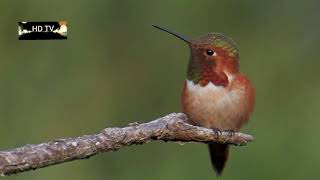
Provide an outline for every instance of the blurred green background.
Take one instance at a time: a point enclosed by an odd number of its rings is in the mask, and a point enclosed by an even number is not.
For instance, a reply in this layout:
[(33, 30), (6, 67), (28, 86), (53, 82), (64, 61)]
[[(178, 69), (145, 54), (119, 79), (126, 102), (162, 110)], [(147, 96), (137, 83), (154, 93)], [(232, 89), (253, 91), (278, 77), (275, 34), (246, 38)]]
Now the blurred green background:
[[(286, 0), (272, 1), (256, 1), (252, 0), (232, 1), (202, 0), (204, 1), (170, 0), (157, 1), (145, 0), (137, 1), (95, 0), (66, 1), (62, 0), (48, 1), (24, 0), (18, 1), (0, 0), (0, 149), (7, 149), (31, 143), (38, 143), (53, 139), (95, 133), (105, 127), (122, 126), (134, 121), (145, 122), (168, 113), (180, 111), (180, 94), (189, 56), (189, 50), (185, 43), (169, 35), (151, 27), (151, 24), (158, 24), (194, 37), (210, 32), (222, 32), (236, 41), (240, 50), (241, 62), (241, 71), (247, 74), (256, 87), (257, 99), (255, 111), (250, 122), (242, 131), (253, 134), (256, 140), (245, 147), (232, 147), (230, 158), (222, 179), (320, 179), (320, 143), (319, 139), (320, 75), (319, 44), (320, 36), (319, 11), (320, 1), (313, 0), (299, 1)], [(210, 165), (207, 149), (203, 144), (188, 143), (182, 146), (176, 143), (155, 142), (146, 145), (124, 148), (116, 152), (100, 154), (87, 160), (76, 161), (2, 178), (10, 180), (107, 179), (151, 179), (155, 180), (170, 179), (216, 179), (215, 175)], [(17, 41), (17, 21), (45, 21), (47, 20), (67, 20), (69, 24), (68, 28), (68, 41)]]

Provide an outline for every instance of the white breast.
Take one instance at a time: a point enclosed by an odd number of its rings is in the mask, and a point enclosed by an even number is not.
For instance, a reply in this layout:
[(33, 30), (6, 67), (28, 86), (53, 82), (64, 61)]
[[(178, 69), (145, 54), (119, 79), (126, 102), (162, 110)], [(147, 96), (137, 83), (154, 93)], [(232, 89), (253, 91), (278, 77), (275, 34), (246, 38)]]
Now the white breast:
[(203, 87), (198, 84), (194, 84), (191, 80), (187, 80), (186, 84), (187, 88), (186, 102), (184, 106), (185, 110), (191, 118), (193, 122), (199, 125), (210, 128), (228, 129), (232, 129), (236, 130), (240, 123), (238, 119), (240, 117), (245, 113), (245, 105), (241, 99), (245, 98), (243, 89), (239, 89), (233, 90), (227, 87), (217, 86), (210, 82), (210, 83)]

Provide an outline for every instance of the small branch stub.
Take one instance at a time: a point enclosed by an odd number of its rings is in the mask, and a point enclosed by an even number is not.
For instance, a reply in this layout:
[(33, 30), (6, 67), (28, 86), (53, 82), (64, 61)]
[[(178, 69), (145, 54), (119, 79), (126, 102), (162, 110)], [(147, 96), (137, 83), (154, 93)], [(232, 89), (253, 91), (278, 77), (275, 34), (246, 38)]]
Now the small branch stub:
[(254, 140), (251, 135), (240, 133), (234, 133), (232, 136), (230, 132), (219, 132), (209, 129), (191, 125), (187, 123), (187, 118), (185, 114), (181, 113), (172, 113), (150, 122), (141, 124), (135, 123), (130, 123), (127, 127), (119, 128), (106, 128), (101, 133), (90, 135), (85, 135), (73, 138), (68, 138), (55, 140), (44, 143), (31, 145), (26, 145), (22, 147), (4, 151), (0, 151), (0, 174), (3, 176), (48, 166), (74, 160), (87, 158), (102, 152), (115, 151), (125, 146), (137, 144), (142, 144), (157, 140), (168, 141), (191, 142), (198, 142), (207, 143), (214, 142), (231, 144), (236, 145), (244, 145), (248, 142)]

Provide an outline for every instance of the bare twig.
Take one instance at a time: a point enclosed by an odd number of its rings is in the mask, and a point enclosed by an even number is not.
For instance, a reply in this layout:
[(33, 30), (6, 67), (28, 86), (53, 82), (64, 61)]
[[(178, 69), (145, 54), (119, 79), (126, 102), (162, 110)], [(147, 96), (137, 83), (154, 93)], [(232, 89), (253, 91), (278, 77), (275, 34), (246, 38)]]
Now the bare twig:
[(130, 123), (127, 127), (119, 128), (106, 128), (101, 133), (90, 135), (85, 135), (78, 137), (54, 140), (46, 143), (32, 145), (28, 145), (18, 148), (4, 151), (0, 151), (0, 174), (3, 176), (25, 171), (35, 169), (74, 160), (87, 158), (96, 154), (103, 152), (115, 151), (125, 146), (136, 144), (143, 144), (154, 140), (171, 141), (194, 142), (210, 143), (211, 142), (225, 143), (237, 145), (244, 145), (248, 142), (253, 140), (253, 136), (241, 133), (235, 133), (233, 137), (229, 132), (222, 132), (218, 134), (216, 131), (191, 125), (186, 122), (187, 118), (183, 113), (173, 113), (150, 122), (141, 124), (135, 123)]

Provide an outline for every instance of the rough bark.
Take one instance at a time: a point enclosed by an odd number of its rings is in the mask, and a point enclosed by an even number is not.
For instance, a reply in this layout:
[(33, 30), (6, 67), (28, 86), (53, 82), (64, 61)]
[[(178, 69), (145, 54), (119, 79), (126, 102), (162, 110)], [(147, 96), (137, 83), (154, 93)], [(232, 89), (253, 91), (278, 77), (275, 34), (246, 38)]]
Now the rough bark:
[(119, 128), (107, 128), (97, 134), (89, 135), (85, 135), (73, 138), (59, 139), (39, 144), (27, 145), (17, 148), (4, 151), (0, 151), (0, 174), (3, 176), (30, 170), (79, 159), (84, 159), (102, 152), (115, 151), (125, 146), (148, 143), (155, 140), (189, 142), (198, 142), (207, 143), (214, 142), (231, 144), (236, 145), (244, 145), (248, 142), (254, 140), (251, 135), (240, 133), (221, 132), (191, 125), (186, 122), (187, 118), (185, 114), (181, 113), (172, 113), (170, 114), (147, 123), (137, 124), (139, 123), (130, 123), (127, 127)]

